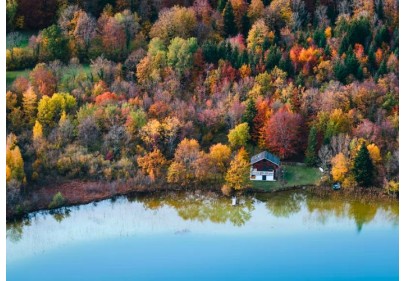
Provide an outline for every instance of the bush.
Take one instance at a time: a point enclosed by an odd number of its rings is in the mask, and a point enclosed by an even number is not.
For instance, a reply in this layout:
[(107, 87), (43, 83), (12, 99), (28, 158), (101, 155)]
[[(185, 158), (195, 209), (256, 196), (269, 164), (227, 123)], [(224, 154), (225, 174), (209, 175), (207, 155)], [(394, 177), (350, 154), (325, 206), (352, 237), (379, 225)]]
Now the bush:
[(63, 196), (61, 192), (59, 192), (54, 195), (52, 200), (48, 207), (51, 209), (57, 208), (63, 206), (65, 204), (66, 200)]
[(26, 48), (15, 48), (11, 49), (7, 49), (6, 54), (6, 69), (9, 70), (20, 70), (28, 68), (32, 68), (34, 67), (36, 63), (36, 59), (33, 53), (30, 49)]

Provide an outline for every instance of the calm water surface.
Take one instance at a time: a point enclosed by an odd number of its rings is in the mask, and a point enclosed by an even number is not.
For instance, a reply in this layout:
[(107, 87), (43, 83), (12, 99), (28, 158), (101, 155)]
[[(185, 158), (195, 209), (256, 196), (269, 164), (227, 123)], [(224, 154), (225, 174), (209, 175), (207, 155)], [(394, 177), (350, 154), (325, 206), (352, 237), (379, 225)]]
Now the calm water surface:
[(313, 280), (398, 280), (398, 227), (399, 207), (397, 203), (347, 201), (339, 199), (321, 199), (303, 192), (282, 193), (240, 198), (240, 206), (232, 207), (229, 199), (206, 193), (191, 193), (128, 197), (59, 210), (55, 213), (39, 212), (22, 221), (7, 224), (7, 280), (110, 280)]

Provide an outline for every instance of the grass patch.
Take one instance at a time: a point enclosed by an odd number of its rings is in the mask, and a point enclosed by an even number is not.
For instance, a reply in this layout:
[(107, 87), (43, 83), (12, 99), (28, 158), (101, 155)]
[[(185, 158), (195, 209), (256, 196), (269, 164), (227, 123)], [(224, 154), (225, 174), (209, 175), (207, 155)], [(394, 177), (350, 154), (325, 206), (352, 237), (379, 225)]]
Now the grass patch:
[(275, 190), (283, 188), (290, 187), (308, 185), (313, 185), (318, 183), (322, 175), (318, 168), (309, 167), (305, 166), (298, 166), (287, 165), (283, 166), (284, 170), (284, 183), (281, 179), (273, 182), (259, 181), (252, 181), (253, 188), (269, 191), (270, 190)]
[(24, 76), (28, 78), (29, 74), (29, 71), (30, 73), (31, 69), (26, 69), (24, 70), (10, 71), (6, 71), (6, 87), (8, 88), (13, 82), (17, 77)]

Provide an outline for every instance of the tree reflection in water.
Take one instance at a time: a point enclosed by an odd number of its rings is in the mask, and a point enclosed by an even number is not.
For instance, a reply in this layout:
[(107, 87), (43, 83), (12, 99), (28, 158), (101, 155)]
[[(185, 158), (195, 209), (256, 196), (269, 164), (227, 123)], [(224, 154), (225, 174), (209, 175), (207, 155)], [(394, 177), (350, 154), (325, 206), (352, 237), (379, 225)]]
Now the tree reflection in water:
[(68, 208), (59, 208), (61, 209), (51, 210), (50, 213), (53, 217), (58, 223), (61, 223), (63, 219), (68, 218), (70, 215), (71, 210)]
[[(378, 212), (383, 218), (397, 225), (399, 218), (399, 203), (395, 201), (388, 202), (384, 201), (347, 200), (336, 194), (320, 197), (305, 191), (288, 191), (268, 194), (258, 194), (254, 196), (239, 196), (239, 205), (232, 206), (230, 198), (211, 192), (173, 192), (127, 196), (128, 201), (141, 204), (147, 210), (157, 211), (161, 208), (166, 207), (174, 209), (183, 220), (187, 220), (203, 222), (207, 220), (214, 223), (230, 223), (236, 226), (242, 226), (250, 220), (257, 204), (264, 204), (270, 214), (275, 217), (287, 218), (294, 214), (304, 211), (309, 212), (311, 218), (323, 224), (327, 223), (328, 219), (341, 218), (349, 218), (353, 220), (359, 233), (364, 225), (372, 221)], [(7, 223), (7, 238), (13, 242), (19, 241), (23, 235), (24, 227), (30, 225), (31, 221), (36, 219), (40, 216), (52, 215), (55, 220), (60, 223), (69, 216), (72, 211), (79, 212), (80, 206), (67, 207), (51, 211), (43, 211), (30, 214), (29, 218)], [(111, 199), (111, 209), (117, 203), (124, 202)], [(303, 220), (308, 218), (303, 216)]]
[(23, 231), (24, 226), (28, 226), (31, 225), (31, 219), (27, 218), (26, 219), (18, 220), (13, 221), (6, 224), (6, 237), (12, 242), (17, 242), (22, 239)]
[(254, 204), (252, 199), (247, 197), (239, 197), (239, 205), (232, 206), (229, 198), (224, 197), (215, 193), (205, 192), (186, 192), (176, 193), (166, 193), (158, 196), (154, 195), (153, 196), (145, 195), (141, 197), (137, 196), (129, 200), (134, 201), (141, 202), (146, 209), (156, 210), (164, 206), (167, 206), (175, 209), (180, 217), (185, 220), (193, 220), (202, 222), (208, 220), (214, 223), (225, 223), (229, 221), (236, 226), (243, 226), (251, 217), (251, 213), (254, 209)]
[(347, 216), (346, 207), (347, 207), (345, 201), (338, 198), (326, 198), (308, 194), (306, 196), (306, 206), (309, 212), (315, 215), (315, 219), (323, 224), (327, 222), (329, 218), (341, 218)]
[(398, 202), (386, 202), (375, 200), (346, 200), (338, 196), (328, 197), (320, 197), (308, 194), (306, 198), (307, 209), (312, 213), (316, 214), (316, 219), (322, 223), (325, 224), (328, 218), (336, 217), (339, 218), (347, 217), (353, 219), (359, 232), (361, 231), (364, 225), (372, 221), (375, 217), (378, 211), (381, 210), (386, 219), (390, 220), (395, 224), (397, 224), (399, 219), (399, 206)]
[(268, 194), (260, 196), (258, 199), (266, 202), (266, 207), (274, 217), (283, 217), (287, 218), (294, 213), (298, 213), (301, 209), (301, 204), (304, 202), (305, 198), (304, 194), (300, 192), (280, 192), (278, 193)]
[(348, 214), (348, 215), (355, 220), (358, 232), (362, 230), (363, 225), (373, 220), (377, 212), (377, 207), (376, 203), (370, 202), (367, 203), (365, 202), (354, 201), (350, 203)]

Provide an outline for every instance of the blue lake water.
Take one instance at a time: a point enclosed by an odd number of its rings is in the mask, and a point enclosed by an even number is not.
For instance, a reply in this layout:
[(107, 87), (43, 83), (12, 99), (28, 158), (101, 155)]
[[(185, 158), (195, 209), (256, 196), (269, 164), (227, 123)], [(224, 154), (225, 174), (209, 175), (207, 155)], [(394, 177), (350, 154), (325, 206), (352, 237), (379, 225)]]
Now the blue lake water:
[(190, 280), (398, 280), (398, 202), (373, 202), (349, 201), (337, 198), (320, 198), (300, 192), (281, 193), (240, 198), (240, 205), (233, 207), (230, 200), (213, 194), (201, 193), (175, 193), (151, 196), (126, 197), (60, 210), (56, 213), (42, 212), (34, 213), (27, 219), (7, 225), (7, 280)]

